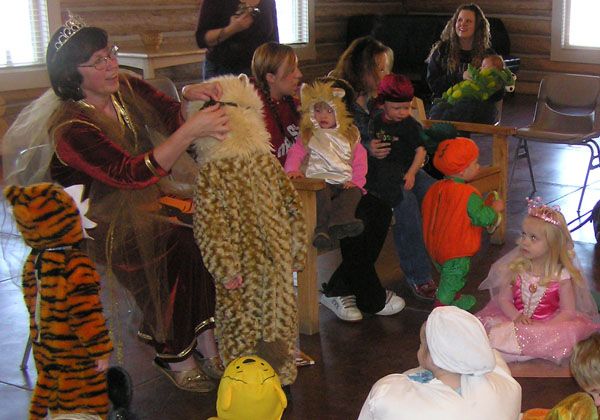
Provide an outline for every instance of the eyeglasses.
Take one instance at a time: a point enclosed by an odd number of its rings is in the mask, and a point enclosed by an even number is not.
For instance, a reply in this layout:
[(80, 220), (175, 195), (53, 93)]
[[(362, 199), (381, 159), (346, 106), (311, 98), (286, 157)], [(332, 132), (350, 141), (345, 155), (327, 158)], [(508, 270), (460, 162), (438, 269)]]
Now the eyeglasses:
[(106, 69), (109, 61), (114, 60), (118, 56), (118, 52), (119, 48), (117, 45), (113, 45), (110, 50), (107, 56), (99, 57), (93, 64), (85, 65), (80, 65), (77, 67), (93, 67), (97, 70), (101, 71)]

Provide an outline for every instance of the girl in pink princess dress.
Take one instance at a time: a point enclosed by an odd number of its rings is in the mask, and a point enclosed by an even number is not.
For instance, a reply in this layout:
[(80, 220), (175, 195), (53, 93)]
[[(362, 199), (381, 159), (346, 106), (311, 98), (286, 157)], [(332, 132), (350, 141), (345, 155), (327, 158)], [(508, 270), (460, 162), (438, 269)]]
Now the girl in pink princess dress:
[(572, 240), (564, 217), (557, 207), (542, 206), (540, 198), (528, 202), (528, 213), (523, 222), (518, 247), (493, 264), (487, 277), (479, 289), (490, 289), (491, 301), (483, 310), (476, 314), (486, 328), (492, 346), (501, 352), (507, 362), (539, 358), (549, 360), (559, 364), (570, 355), (575, 344), (600, 329), (598, 311), (585, 280), (577, 266)]

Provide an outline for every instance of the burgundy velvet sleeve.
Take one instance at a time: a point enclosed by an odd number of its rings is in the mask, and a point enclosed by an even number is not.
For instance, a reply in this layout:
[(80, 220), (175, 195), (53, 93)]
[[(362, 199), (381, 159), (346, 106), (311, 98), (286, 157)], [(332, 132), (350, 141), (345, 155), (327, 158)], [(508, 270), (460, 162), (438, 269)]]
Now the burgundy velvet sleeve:
[(157, 114), (161, 116), (163, 122), (169, 133), (172, 133), (178, 129), (184, 121), (181, 115), (181, 103), (169, 96), (159, 91), (141, 79), (133, 77), (128, 77), (133, 90), (152, 106), (153, 108), (157, 110)]
[[(97, 129), (84, 123), (74, 122), (58, 129), (55, 134), (56, 146), (56, 152), (60, 160), (65, 164), (101, 182), (116, 188), (127, 189), (134, 189), (143, 188), (158, 182), (160, 178), (154, 175), (144, 161), (145, 155), (133, 156), (109, 139)], [(156, 163), (150, 151), (150, 160), (160, 177), (168, 174)]]

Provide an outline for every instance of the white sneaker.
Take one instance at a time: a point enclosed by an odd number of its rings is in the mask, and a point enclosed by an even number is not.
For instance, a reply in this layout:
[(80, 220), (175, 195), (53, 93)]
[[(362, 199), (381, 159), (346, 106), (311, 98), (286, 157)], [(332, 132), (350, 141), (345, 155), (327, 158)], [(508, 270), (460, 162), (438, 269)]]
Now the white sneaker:
[(342, 320), (347, 321), (354, 322), (362, 320), (363, 318), (362, 314), (356, 305), (356, 298), (354, 295), (342, 296), (328, 297), (323, 293), (320, 298), (320, 303), (335, 313), (336, 316)]
[(405, 307), (405, 303), (404, 299), (398, 296), (392, 291), (386, 289), (386, 301), (385, 305), (383, 309), (376, 313), (376, 315), (381, 315), (386, 316), (393, 315), (401, 311)]

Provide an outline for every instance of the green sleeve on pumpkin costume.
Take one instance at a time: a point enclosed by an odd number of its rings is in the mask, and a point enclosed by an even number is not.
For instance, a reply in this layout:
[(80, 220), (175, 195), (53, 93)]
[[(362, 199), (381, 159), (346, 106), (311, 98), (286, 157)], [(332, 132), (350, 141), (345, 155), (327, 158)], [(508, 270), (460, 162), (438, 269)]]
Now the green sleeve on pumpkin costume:
[(485, 205), (482, 197), (476, 194), (472, 194), (469, 198), (467, 205), (467, 211), (470, 219), (473, 225), (478, 226), (485, 227), (493, 225), (496, 221), (498, 217), (498, 213), (494, 209), (490, 207)]

